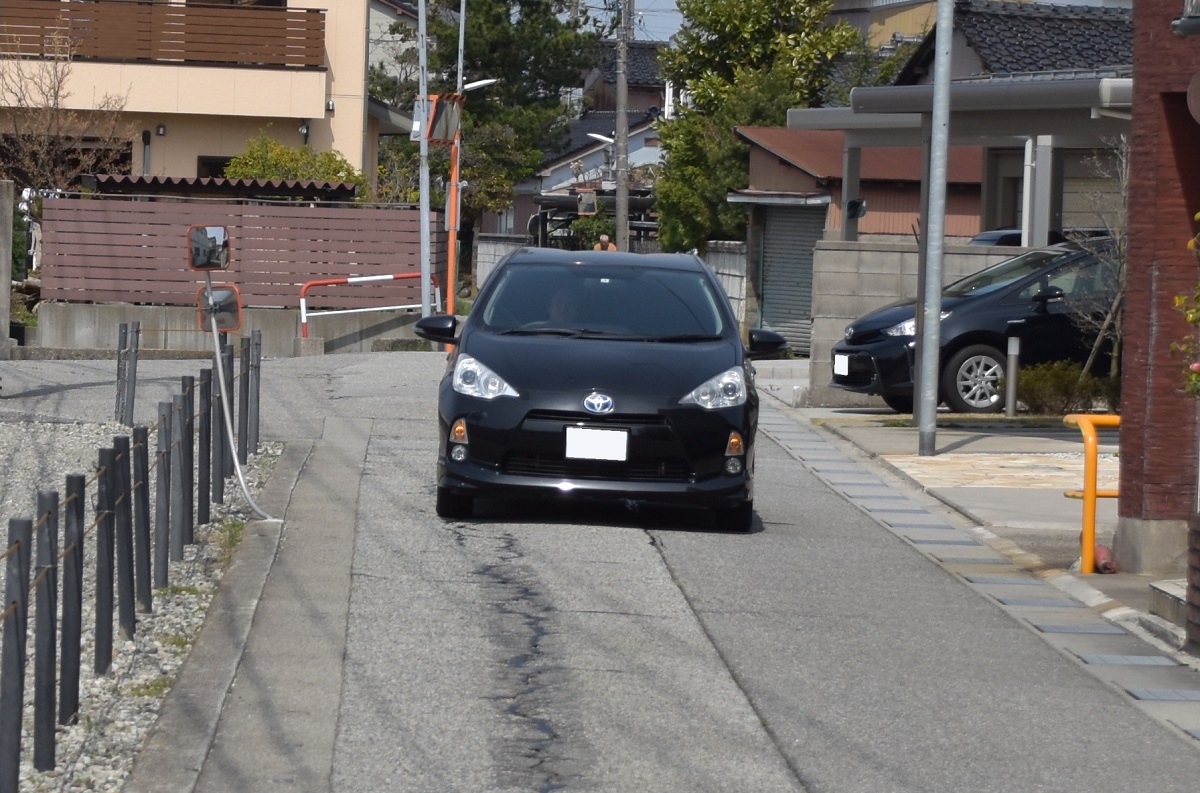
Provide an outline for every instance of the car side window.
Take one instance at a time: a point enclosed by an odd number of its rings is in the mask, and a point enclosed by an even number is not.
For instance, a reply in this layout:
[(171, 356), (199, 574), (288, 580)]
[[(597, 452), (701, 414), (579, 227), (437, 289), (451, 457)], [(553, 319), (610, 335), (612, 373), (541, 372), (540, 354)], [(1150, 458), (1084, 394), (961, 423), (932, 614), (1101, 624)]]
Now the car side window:
[(1115, 292), (1116, 280), (1115, 268), (1105, 262), (1095, 259), (1088, 259), (1061, 268), (1038, 278), (1026, 285), (1018, 294), (1018, 299), (1024, 301), (1032, 301), (1036, 295), (1047, 289), (1057, 288), (1062, 290), (1064, 301), (1088, 301), (1110, 299)]

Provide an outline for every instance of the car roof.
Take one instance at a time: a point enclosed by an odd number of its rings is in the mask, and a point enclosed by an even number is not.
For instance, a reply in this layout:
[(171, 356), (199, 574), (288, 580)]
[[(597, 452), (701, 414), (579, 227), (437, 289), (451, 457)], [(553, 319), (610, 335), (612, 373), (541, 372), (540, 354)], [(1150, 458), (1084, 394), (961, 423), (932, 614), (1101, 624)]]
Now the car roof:
[(692, 253), (660, 253), (648, 254), (613, 251), (573, 251), (551, 248), (523, 247), (512, 252), (506, 260), (507, 264), (605, 264), (619, 266), (650, 266), (683, 270), (699, 270), (705, 267), (704, 262)]

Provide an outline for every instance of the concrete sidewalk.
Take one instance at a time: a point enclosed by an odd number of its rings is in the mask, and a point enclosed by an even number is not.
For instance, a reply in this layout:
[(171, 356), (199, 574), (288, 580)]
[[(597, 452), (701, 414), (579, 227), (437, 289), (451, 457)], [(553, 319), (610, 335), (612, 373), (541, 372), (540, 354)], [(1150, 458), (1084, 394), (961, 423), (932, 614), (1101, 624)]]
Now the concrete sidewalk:
[[(757, 388), (767, 403), (852, 447), (865, 460), (880, 467), (905, 486), (941, 503), (1021, 562), (1020, 566), (1045, 577), (1053, 577), (1092, 603), (1104, 603), (1104, 609), (1130, 608), (1148, 631), (1172, 646), (1182, 642), (1182, 629), (1169, 616), (1183, 596), (1181, 579), (1130, 573), (1080, 575), (1077, 571), (1083, 518), (1083, 501), (1065, 497), (1064, 492), (1083, 488), (1083, 442), (1080, 430), (1046, 420), (939, 417), (934, 455), (918, 455), (920, 436), (910, 417), (898, 415), (880, 403), (878, 408), (803, 408), (810, 385), (809, 360), (759, 362)], [(1096, 487), (1118, 490), (1118, 432), (1101, 430)], [(1118, 499), (1101, 499), (1096, 504), (1096, 544), (1110, 547), (1118, 518)]]

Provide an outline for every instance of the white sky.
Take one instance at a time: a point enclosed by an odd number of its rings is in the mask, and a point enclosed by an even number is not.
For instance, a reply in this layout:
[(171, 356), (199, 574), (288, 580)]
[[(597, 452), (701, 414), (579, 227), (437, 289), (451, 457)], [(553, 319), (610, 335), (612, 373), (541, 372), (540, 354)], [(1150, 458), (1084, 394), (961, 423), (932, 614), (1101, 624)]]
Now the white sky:
[(638, 40), (655, 40), (666, 41), (677, 31), (682, 21), (674, 0), (631, 0), (634, 14), (634, 38)]

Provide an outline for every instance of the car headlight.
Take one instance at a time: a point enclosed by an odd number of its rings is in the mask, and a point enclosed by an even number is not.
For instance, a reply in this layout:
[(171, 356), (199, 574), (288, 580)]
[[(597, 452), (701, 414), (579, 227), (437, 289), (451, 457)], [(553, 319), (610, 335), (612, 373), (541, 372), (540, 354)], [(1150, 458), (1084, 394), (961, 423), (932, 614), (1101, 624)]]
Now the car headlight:
[(488, 400), (503, 396), (519, 396), (518, 392), (514, 389), (501, 377), (471, 356), (461, 355), (456, 363), (453, 378), (453, 389), (459, 393)]
[[(887, 328), (882, 331), (883, 335), (896, 336), (916, 336), (916, 318), (914, 317), (891, 327)], [(940, 315), (940, 320), (944, 320), (949, 317), (951, 312), (947, 311), (943, 311)]]
[(706, 381), (694, 389), (680, 400), (679, 404), (694, 404), (706, 409), (715, 409), (738, 406), (745, 403), (747, 398), (747, 389), (743, 370), (739, 367), (734, 367)]

